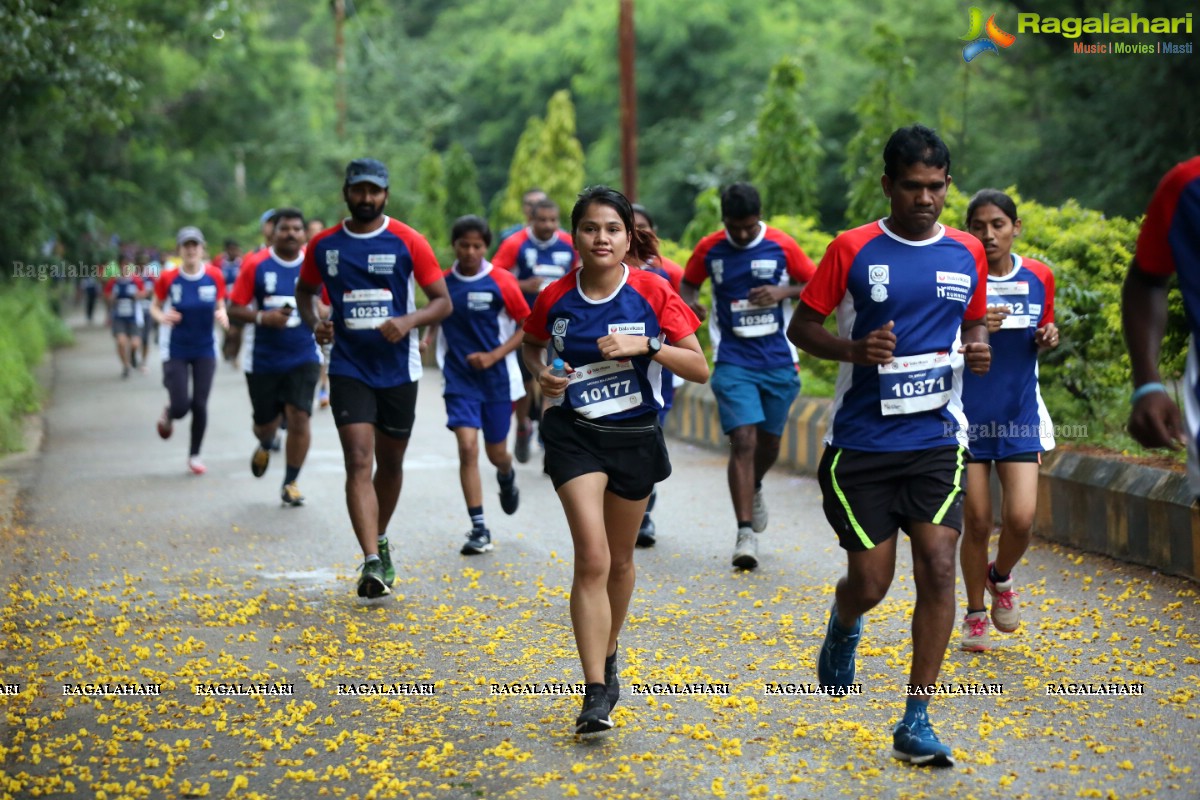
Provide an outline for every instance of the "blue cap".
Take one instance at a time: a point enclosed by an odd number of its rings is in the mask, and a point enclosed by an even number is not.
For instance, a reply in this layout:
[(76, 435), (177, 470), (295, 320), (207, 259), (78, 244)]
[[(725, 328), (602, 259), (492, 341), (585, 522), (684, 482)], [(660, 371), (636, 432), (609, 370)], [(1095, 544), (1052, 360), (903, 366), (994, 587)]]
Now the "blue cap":
[(389, 176), (387, 167), (380, 161), (370, 158), (360, 158), (350, 162), (346, 169), (346, 175), (345, 182), (347, 186), (365, 182), (373, 184), (382, 188), (388, 188)]
[(260, 224), (264, 224), (270, 221), (277, 211), (273, 208), (272, 208), (265, 211), (260, 217)]

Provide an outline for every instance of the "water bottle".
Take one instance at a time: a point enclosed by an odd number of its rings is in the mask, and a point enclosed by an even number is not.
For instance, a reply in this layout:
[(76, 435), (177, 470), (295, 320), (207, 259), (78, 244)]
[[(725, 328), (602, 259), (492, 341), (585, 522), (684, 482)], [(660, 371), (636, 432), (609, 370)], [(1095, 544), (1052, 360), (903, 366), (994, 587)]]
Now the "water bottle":
[[(563, 360), (560, 358), (555, 358), (551, 366), (551, 370), (550, 374), (557, 377), (567, 377)], [(565, 398), (565, 390), (564, 393), (556, 397), (547, 397), (547, 403), (550, 406), (561, 406)]]

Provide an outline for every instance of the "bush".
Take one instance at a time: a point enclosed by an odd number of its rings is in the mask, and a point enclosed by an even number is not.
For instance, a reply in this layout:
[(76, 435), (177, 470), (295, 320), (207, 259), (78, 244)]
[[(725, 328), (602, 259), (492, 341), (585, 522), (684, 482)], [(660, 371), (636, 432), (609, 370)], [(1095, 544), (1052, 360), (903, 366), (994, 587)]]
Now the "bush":
[(51, 310), (50, 291), (41, 284), (31, 287), (11, 285), (0, 287), (0, 317), (6, 321), (0, 329), (0, 452), (15, 452), (23, 447), (23, 416), (38, 411), (42, 400), (42, 392), (33, 373), (48, 348), (71, 342), (71, 335), (63, 322)]

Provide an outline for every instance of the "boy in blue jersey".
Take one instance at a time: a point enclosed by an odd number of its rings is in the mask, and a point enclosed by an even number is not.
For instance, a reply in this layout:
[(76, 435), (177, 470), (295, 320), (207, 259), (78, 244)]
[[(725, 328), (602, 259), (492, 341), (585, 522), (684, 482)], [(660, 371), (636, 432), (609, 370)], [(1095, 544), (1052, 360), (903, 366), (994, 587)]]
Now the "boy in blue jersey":
[[(329, 369), (332, 410), (342, 446), (347, 473), (346, 489), (349, 514), (364, 560), (357, 590), (359, 597), (372, 598), (388, 595), (395, 577), (386, 530), (399, 499), (403, 475), (403, 460), (414, 421), (418, 382), (422, 374), (417, 329), (439, 321), (451, 313), (452, 307), (437, 260), (425, 237), (410, 227), (384, 215), (389, 183), (387, 167), (375, 159), (356, 159), (347, 166), (343, 195), (352, 216), (318, 235), (308, 245), (295, 291), (302, 321), (313, 329), (318, 344), (333, 343)], [(323, 283), (331, 304), (331, 318), (319, 318), (318, 296)], [(415, 292), (419, 283), (429, 301), (424, 308), (417, 310)]]
[(483, 218), (469, 214), (456, 220), (450, 233), (456, 261), (444, 276), (454, 309), (421, 343), (437, 338), (437, 362), (443, 373), (447, 425), (456, 435), (460, 464), (460, 479), (472, 527), (460, 552), (464, 555), (480, 554), (494, 549), (490, 531), (486, 525), (478, 460), (478, 435), (482, 429), (488, 461), (497, 468), (501, 506), (506, 514), (516, 513), (519, 502), (513, 459), (506, 448), (514, 401), (525, 395), (516, 353), (524, 334), (520, 326), (529, 315), (529, 308), (514, 276), (488, 262), (485, 257), (491, 238), (490, 229)]
[(295, 208), (283, 208), (276, 211), (273, 243), (265, 257), (248, 264), (239, 274), (231, 295), (230, 317), (243, 323), (242, 361), (253, 410), (253, 431), (258, 444), (251, 458), (251, 471), (256, 478), (265, 475), (281, 422), (286, 419), (287, 433), (285, 474), (280, 492), (282, 502), (289, 506), (303, 506), (304, 498), (296, 483), (311, 442), (310, 419), (321, 358), (311, 330), (296, 312), (295, 288), (303, 258), (305, 227), (303, 214)]
[[(819, 469), (825, 513), (847, 554), (848, 573), (839, 580), (818, 662), (819, 683), (833, 693), (850, 690), (855, 676), (855, 653), (863, 628), (863, 615), (884, 599), (893, 579), (899, 529), (910, 535), (917, 600), (912, 615), (913, 654), (903, 720), (893, 729), (893, 757), (919, 765), (953, 766), (952, 750), (938, 740), (928, 719), (929, 689), (936, 683), (955, 618), (955, 557), (961, 526), (967, 437), (961, 405), (962, 367), (984, 375), (991, 364), (985, 321), (987, 261), (977, 238), (938, 223), (950, 180), (950, 153), (932, 130), (916, 125), (895, 131), (885, 147), (882, 186), (891, 208), (889, 217), (840, 234), (828, 248), (788, 328), (789, 339), (814, 356), (842, 362), (826, 448)], [(824, 330), (824, 319), (837, 310), (838, 336)], [(945, 430), (957, 431), (955, 444), (946, 445)]]
[(794, 300), (814, 273), (816, 267), (789, 235), (762, 223), (760, 194), (748, 183), (734, 183), (721, 194), (723, 228), (702, 239), (688, 261), (681, 286), (682, 299), (703, 319), (707, 312), (698, 305), (699, 288), (710, 276), (713, 281), (713, 313), (709, 320), (714, 366), (711, 383), (723, 430), (730, 438), (728, 480), (737, 526), (733, 565), (740, 569), (755, 569), (758, 564), (758, 536), (768, 525), (768, 513), (762, 489), (763, 478), (778, 457), (783, 429), (791, 406), (800, 389), (795, 352), (785, 336)]

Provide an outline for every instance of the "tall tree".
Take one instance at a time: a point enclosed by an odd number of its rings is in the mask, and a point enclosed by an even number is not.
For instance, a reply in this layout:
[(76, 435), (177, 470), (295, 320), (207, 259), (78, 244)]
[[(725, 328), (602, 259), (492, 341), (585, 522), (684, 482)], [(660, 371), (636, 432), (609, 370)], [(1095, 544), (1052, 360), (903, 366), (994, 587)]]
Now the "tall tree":
[(538, 164), (542, 172), (541, 186), (550, 198), (558, 203), (564, 217), (568, 215), (584, 185), (584, 156), (582, 146), (576, 136), (576, 120), (574, 107), (568, 90), (559, 90), (549, 100), (537, 156)]
[(446, 203), (447, 220), (450, 221), (462, 215), (473, 214), (483, 215), (485, 213), (478, 184), (478, 174), (475, 162), (470, 153), (461, 142), (455, 142), (446, 153), (443, 159), (445, 169)]
[(819, 140), (819, 131), (811, 116), (806, 113), (801, 90), (805, 82), (805, 74), (798, 60), (791, 56), (784, 56), (771, 70), (758, 119), (750, 166), (751, 179), (762, 195), (764, 207), (770, 214), (816, 215), (818, 203), (818, 172), (823, 153)]
[(439, 153), (431, 147), (422, 158), (418, 167), (417, 189), (419, 200), (412, 212), (413, 225), (424, 235), (435, 248), (444, 248), (447, 243), (448, 228), (447, 223), (447, 192), (443, 162)]
[(897, 53), (905, 52), (899, 36), (885, 23), (877, 22), (864, 52), (867, 61), (877, 67), (876, 77), (869, 82), (865, 91), (854, 106), (859, 125), (858, 130), (847, 144), (844, 174), (849, 185), (846, 224), (851, 227), (886, 215), (888, 206), (880, 188), (881, 156), (884, 145), (896, 128), (916, 121), (916, 115), (907, 108), (902, 99), (911, 86), (915, 75), (915, 64), (907, 55), (901, 56), (897, 65)]
[(543, 123), (539, 117), (530, 117), (518, 141), (509, 169), (508, 182), (493, 216), (493, 227), (498, 230), (504, 226), (525, 221), (522, 210), (522, 195), (530, 188), (535, 187), (542, 188), (540, 184), (543, 175), (538, 158), (538, 153), (541, 143)]

